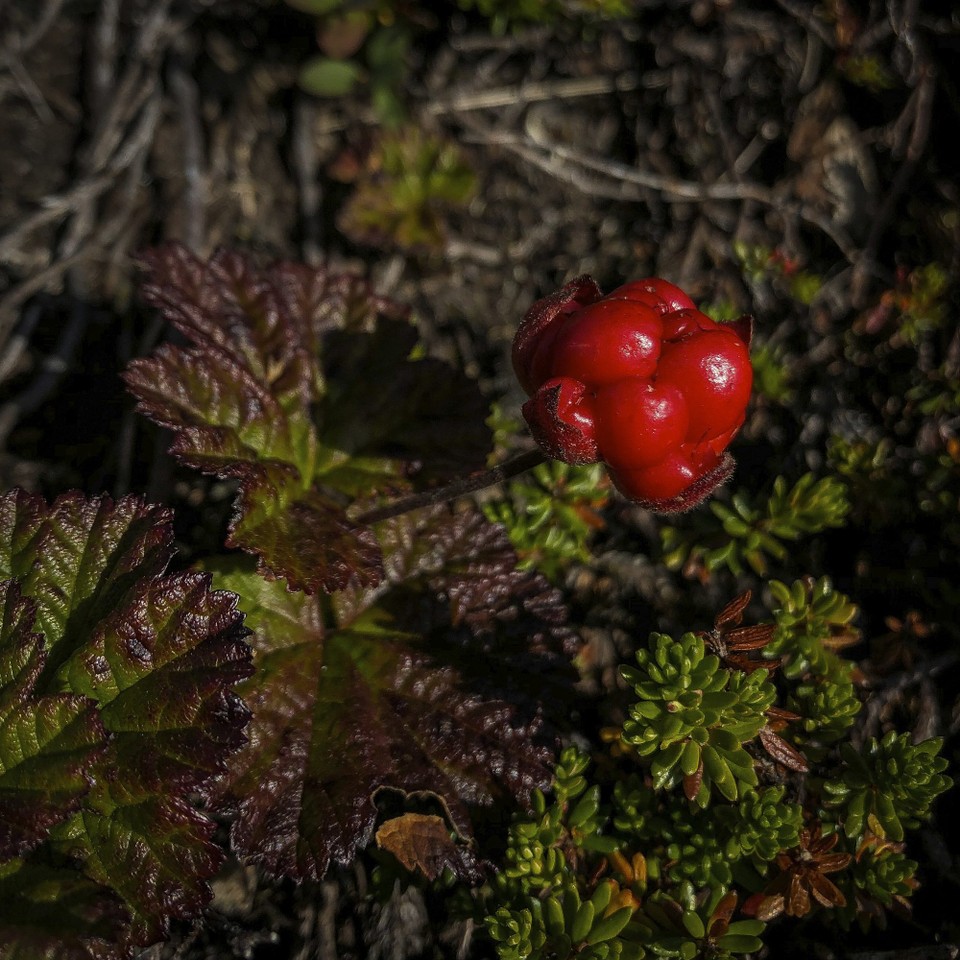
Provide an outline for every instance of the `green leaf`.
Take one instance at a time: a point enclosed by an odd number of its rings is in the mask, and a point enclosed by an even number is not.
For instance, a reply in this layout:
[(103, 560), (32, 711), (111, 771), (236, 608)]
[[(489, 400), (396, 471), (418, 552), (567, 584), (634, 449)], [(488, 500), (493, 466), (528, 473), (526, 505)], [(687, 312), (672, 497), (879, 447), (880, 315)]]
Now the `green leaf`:
[(728, 934), (717, 940), (717, 945), (722, 949), (732, 953), (738, 953), (743, 954), (758, 951), (762, 948), (763, 944), (761, 940), (755, 936), (739, 934)]
[(26, 863), (20, 859), (0, 864), (0, 955), (5, 960), (101, 960), (106, 957), (129, 955), (129, 951), (118, 945), (125, 939), (130, 918), (113, 891), (94, 882), (73, 868)]
[(242, 690), (255, 708), (247, 747), (239, 753), (218, 791), (219, 803), (239, 808), (233, 839), (240, 851), (273, 873), (302, 877), (321, 877), (331, 862), (349, 863), (368, 839), (377, 815), (372, 798), (382, 789), (433, 794), (442, 799), (460, 836), (471, 836), (468, 805), (487, 805), (499, 799), (527, 800), (532, 789), (550, 783), (549, 753), (537, 736), (541, 705), (562, 711), (567, 687), (566, 652), (572, 651), (558, 594), (536, 575), (516, 571), (514, 556), (504, 533), (473, 512), (453, 513), (440, 508), (383, 524), (386, 580), (376, 591), (339, 593), (326, 603), (259, 578), (250, 565), (235, 560), (217, 564), (215, 582), (244, 596), (248, 625), (253, 628), (257, 672)]
[[(142, 294), (192, 345), (163, 345), (152, 358), (134, 361), (124, 376), (143, 413), (174, 432), (173, 455), (208, 474), (239, 480), (238, 506), (227, 543), (257, 555), (263, 575), (285, 577), (293, 588), (312, 592), (375, 584), (382, 574), (380, 551), (372, 532), (349, 521), (345, 505), (352, 499), (387, 495), (410, 486), (422, 488), (484, 466), (490, 440), (482, 394), (463, 374), (432, 358), (412, 358), (417, 339), (401, 308), (373, 295), (360, 280), (285, 262), (260, 271), (240, 255), (223, 251), (204, 263), (180, 246), (167, 246), (145, 257), (149, 275)], [(25, 516), (17, 536), (29, 539), (29, 521)]]
[(575, 828), (581, 826), (596, 815), (599, 808), (599, 787), (594, 787), (582, 796), (567, 818), (568, 827)]
[[(225, 768), (226, 756), (243, 742), (247, 712), (231, 688), (252, 671), (234, 596), (209, 590), (209, 575), (190, 573), (164, 574), (173, 539), (169, 513), (131, 497), (116, 502), (67, 494), (48, 507), (40, 498), (16, 492), (0, 499), (0, 569), (24, 573), (19, 582), (4, 584), (0, 633), (0, 803), (12, 826), (0, 853), (0, 876), (18, 912), (0, 915), (22, 960), (46, 955), (46, 925), (100, 956), (121, 955), (162, 938), (171, 918), (194, 916), (210, 897), (208, 882), (223, 856), (212, 840), (214, 823), (196, 807), (196, 799)], [(122, 925), (110, 945), (99, 943), (102, 920), (123, 915)], [(32, 805), (32, 821), (17, 816)], [(30, 526), (30, 537), (16, 535)]]
[(622, 932), (627, 925), (633, 915), (634, 911), (632, 907), (624, 907), (595, 923), (586, 938), (587, 944), (592, 945), (611, 940)]
[(341, 60), (319, 55), (307, 61), (299, 71), (297, 80), (298, 84), (305, 92), (322, 97), (339, 97), (350, 93), (363, 77), (364, 73), (359, 64), (352, 60)]
[(562, 906), (559, 900), (552, 896), (545, 898), (543, 909), (544, 921), (547, 932), (554, 936), (558, 936), (564, 932), (566, 924)]
[(706, 936), (706, 929), (703, 920), (697, 913), (690, 911), (684, 911), (682, 918), (682, 923), (687, 932), (694, 938), (700, 939)]
[(701, 760), (701, 748), (694, 740), (688, 740), (682, 753), (680, 763), (682, 772), (686, 776), (690, 776), (699, 768)]
[[(181, 247), (168, 245), (144, 258), (150, 274), (142, 293), (192, 345), (164, 344), (153, 357), (135, 361), (124, 375), (143, 413), (174, 431), (173, 455), (203, 472), (239, 480), (240, 492), (228, 543), (258, 556), (264, 576), (286, 578), (291, 587), (311, 592), (375, 584), (381, 576), (381, 553), (373, 533), (348, 520), (345, 505), (351, 498), (369, 498), (411, 486), (423, 488), (484, 466), (491, 436), (483, 421), (487, 407), (478, 389), (464, 375), (437, 360), (412, 358), (417, 339), (401, 308), (373, 295), (362, 281), (286, 262), (260, 271), (242, 256), (224, 251), (204, 263)], [(30, 537), (26, 519), (19, 537)]]
[(367, 49), (367, 59), (372, 68), (388, 72), (393, 75), (401, 73), (405, 67), (406, 58), (410, 43), (410, 37), (408, 31), (403, 26), (395, 26), (387, 28), (381, 28), (376, 31), (369, 41)]
[(106, 734), (93, 702), (81, 696), (59, 693), (38, 696), (35, 686), (45, 660), (42, 635), (32, 632), (36, 604), (22, 596), (15, 580), (0, 582), (0, 759), (0, 861), (20, 856), (43, 840), (50, 828), (77, 809), (91, 784), (87, 771), (106, 746)]

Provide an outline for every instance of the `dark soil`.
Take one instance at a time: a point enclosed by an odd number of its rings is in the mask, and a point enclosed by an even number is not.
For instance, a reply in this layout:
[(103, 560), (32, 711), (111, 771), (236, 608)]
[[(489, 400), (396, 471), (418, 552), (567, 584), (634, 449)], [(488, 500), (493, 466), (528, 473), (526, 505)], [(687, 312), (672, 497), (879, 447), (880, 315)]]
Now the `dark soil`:
[[(220, 245), (359, 271), (382, 293), (411, 305), (429, 350), (462, 366), (513, 413), (520, 398), (508, 362), (510, 340), (529, 303), (574, 276), (590, 272), (605, 290), (628, 278), (664, 275), (701, 300), (755, 314), (772, 345), (789, 337), (799, 366), (828, 368), (838, 357), (837, 337), (895, 283), (897, 267), (940, 261), (955, 287), (960, 265), (956, 139), (960, 108), (955, 61), (960, 52), (960, 18), (953, 3), (637, 1), (635, 16), (617, 23), (561, 19), (493, 36), (484, 17), (441, 4), (398, 4), (414, 38), (401, 93), (411, 125), (457, 143), (478, 184), (467, 208), (438, 206), (445, 240), (434, 248), (403, 249), (385, 235), (374, 245), (343, 229), (344, 167), (361, 169), (379, 125), (366, 88), (336, 99), (313, 98), (295, 85), (299, 66), (316, 51), (313, 23), (278, 0), (0, 0), (0, 482), (53, 495), (71, 488), (119, 495), (133, 490), (176, 508), (182, 563), (220, 545), (232, 491), (175, 465), (165, 452), (168, 439), (134, 412), (118, 376), (131, 359), (148, 353), (165, 334), (136, 298), (138, 250), (176, 238), (205, 256)], [(484, 956), (470, 927), (413, 887), (385, 900), (371, 896), (371, 861), (299, 889), (235, 864), (222, 873), (207, 924), (173, 930), (170, 944), (147, 952), (158, 958), (383, 958)], [(682, 590), (695, 597), (682, 609), (706, 624), (721, 598), (717, 587), (671, 576), (638, 554), (657, 540), (651, 521), (625, 511), (627, 533), (611, 534), (599, 569), (571, 579), (573, 603), (595, 634), (598, 664), (616, 662), (625, 630), (674, 629)], [(924, 861), (914, 917), (864, 937), (814, 927), (784, 943), (771, 927), (769, 957), (934, 958), (958, 955), (942, 943), (956, 938), (957, 840), (948, 797), (912, 853)], [(864, 427), (844, 401), (859, 386), (836, 364), (793, 418), (760, 409), (738, 444), (743, 475), (776, 456), (793, 472), (822, 465), (826, 433)], [(823, 282), (812, 306), (779, 316), (783, 293), (737, 261), (735, 244), (779, 251)], [(955, 733), (954, 678), (903, 710), (908, 724), (933, 711), (932, 731)], [(821, 542), (849, 589), (867, 547), (840, 539)], [(880, 631), (888, 606), (866, 594), (864, 613)]]

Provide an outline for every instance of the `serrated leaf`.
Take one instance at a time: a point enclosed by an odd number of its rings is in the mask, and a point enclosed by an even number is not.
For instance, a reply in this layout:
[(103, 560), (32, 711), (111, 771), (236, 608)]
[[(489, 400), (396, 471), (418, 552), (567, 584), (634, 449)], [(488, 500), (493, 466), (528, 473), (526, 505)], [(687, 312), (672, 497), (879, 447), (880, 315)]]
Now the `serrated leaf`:
[(372, 797), (381, 789), (434, 794), (444, 804), (460, 836), (470, 839), (470, 805), (487, 805), (500, 798), (527, 799), (534, 788), (545, 788), (551, 779), (548, 753), (539, 737), (541, 700), (562, 711), (566, 656), (572, 646), (558, 594), (536, 575), (515, 571), (515, 557), (503, 532), (476, 514), (435, 509), (384, 523), (385, 581), (376, 591), (340, 593), (327, 603), (261, 579), (248, 564), (232, 561), (216, 568), (215, 582), (244, 595), (248, 625), (253, 628), (258, 672), (243, 690), (254, 712), (249, 745), (237, 756), (219, 794), (220, 803), (238, 810), (233, 839), (240, 852), (274, 873), (302, 877), (321, 877), (331, 862), (348, 863), (369, 839), (377, 816)]
[(242, 490), (239, 510), (226, 545), (242, 547), (258, 556), (260, 574), (269, 578), (285, 577), (290, 588), (313, 593), (319, 590), (330, 590), (352, 581), (359, 586), (371, 586), (378, 582), (381, 574), (381, 551), (373, 532), (349, 522), (341, 505), (315, 488), (303, 492), (294, 490), (288, 494), (281, 484), (264, 483), (248, 483)]
[[(211, 840), (214, 823), (195, 806), (211, 778), (224, 769), (226, 755), (241, 744), (248, 713), (231, 688), (251, 672), (250, 658), (234, 596), (209, 589), (209, 575), (192, 573), (164, 574), (173, 538), (169, 512), (131, 497), (118, 501), (67, 494), (48, 507), (42, 499), (15, 492), (0, 499), (0, 568), (23, 573), (16, 587), (5, 586), (0, 635), (0, 704), (11, 708), (0, 716), (0, 785), (4, 804), (33, 802), (39, 813), (56, 808), (20, 859), (0, 862), (2, 883), (22, 909), (1, 921), (17, 931), (10, 955), (27, 959), (48, 956), (48, 923), (79, 956), (117, 957), (162, 937), (170, 919), (195, 915), (210, 897), (208, 881), (223, 857)], [(103, 917), (123, 914), (123, 922), (113, 941), (100, 943)], [(14, 763), (3, 743), (21, 746)], [(30, 537), (10, 535), (26, 528), (22, 518), (29, 518)], [(35, 634), (25, 604), (36, 611)], [(81, 910), (70, 913), (76, 890)], [(26, 599), (10, 602), (18, 586)]]
[(43, 839), (50, 828), (75, 810), (91, 785), (86, 771), (106, 745), (106, 734), (91, 700), (68, 694), (37, 695), (34, 687), (44, 664), (43, 636), (32, 631), (35, 609), (33, 602), (22, 597), (15, 581), (4, 581), (0, 583), (0, 761), (0, 862), (21, 856)]
[[(413, 474), (419, 485), (433, 483), (484, 466), (490, 434), (485, 422), (489, 410), (477, 388), (459, 372), (435, 358), (410, 359), (418, 343), (415, 329), (406, 322), (380, 320), (369, 333), (333, 331), (323, 341), (324, 365), (337, 374), (328, 376), (318, 418), (323, 423), (322, 440), (327, 445), (365, 463), (375, 464), (382, 472), (382, 482)], [(320, 474), (325, 482), (353, 493), (348, 485), (337, 482), (348, 464)], [(357, 493), (375, 492), (376, 473), (364, 485)]]
[(116, 946), (123, 939), (129, 924), (129, 915), (114, 892), (93, 882), (74, 869), (26, 863), (20, 859), (0, 864), (0, 959), (5, 960), (101, 960), (105, 957), (126, 957), (133, 951)]
[[(204, 263), (181, 247), (168, 245), (147, 255), (143, 295), (192, 345), (163, 345), (151, 358), (134, 361), (124, 376), (143, 413), (174, 432), (173, 455), (206, 473), (239, 480), (238, 508), (230, 529), (229, 544), (258, 555), (267, 574), (287, 578), (293, 587), (311, 592), (374, 584), (380, 577), (380, 552), (371, 532), (348, 521), (345, 508), (350, 499), (379, 497), (409, 486), (423, 487), (484, 466), (490, 443), (485, 404), (476, 386), (458, 371), (435, 359), (412, 357), (417, 338), (401, 307), (373, 295), (360, 280), (283, 262), (260, 271), (239, 254), (223, 251)], [(30, 535), (25, 523), (20, 537)]]
[(408, 870), (418, 872), (429, 880), (434, 880), (448, 867), (458, 876), (478, 882), (481, 877), (476, 860), (469, 848), (454, 841), (450, 835), (450, 828), (441, 816), (406, 813), (383, 823), (376, 832), (376, 842), (379, 847), (389, 852)]
[(84, 642), (93, 626), (114, 610), (138, 579), (154, 577), (166, 566), (173, 552), (169, 510), (148, 505), (131, 496), (115, 504), (107, 498), (86, 499), (80, 494), (64, 494), (47, 510), (42, 499), (16, 490), (0, 499), (0, 528), (6, 530), (22, 525), (23, 518), (43, 517), (34, 534), (20, 543), (4, 538), (0, 545), (0, 576), (21, 576), (22, 592), (36, 602), (37, 629), (43, 634), (48, 655), (41, 684)]

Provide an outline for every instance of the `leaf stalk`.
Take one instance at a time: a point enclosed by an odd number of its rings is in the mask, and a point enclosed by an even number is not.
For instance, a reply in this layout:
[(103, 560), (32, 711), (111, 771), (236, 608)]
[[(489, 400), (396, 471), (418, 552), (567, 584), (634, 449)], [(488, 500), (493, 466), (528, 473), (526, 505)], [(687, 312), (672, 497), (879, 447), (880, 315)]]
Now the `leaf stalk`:
[(519, 455), (493, 468), (458, 479), (446, 485), (406, 496), (360, 514), (350, 519), (357, 525), (369, 525), (425, 507), (450, 501), (493, 485), (504, 482), (545, 462), (548, 457), (538, 448)]

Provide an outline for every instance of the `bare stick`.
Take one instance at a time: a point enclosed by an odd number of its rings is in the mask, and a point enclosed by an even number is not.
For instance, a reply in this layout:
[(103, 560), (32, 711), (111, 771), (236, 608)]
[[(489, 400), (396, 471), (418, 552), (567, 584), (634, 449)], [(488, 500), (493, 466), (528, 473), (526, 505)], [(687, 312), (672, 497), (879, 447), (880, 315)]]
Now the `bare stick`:
[(206, 235), (206, 214), (207, 196), (203, 136), (200, 116), (199, 93), (197, 85), (187, 68), (187, 53), (183, 48), (174, 53), (169, 70), (169, 85), (178, 108), (183, 148), (184, 202), (186, 217), (184, 240), (194, 252), (203, 252), (203, 242)]
[(293, 115), (292, 159), (299, 190), (300, 210), (303, 252), (308, 263), (315, 265), (322, 260), (322, 226), (320, 212), (322, 198), (318, 174), (319, 162), (314, 129), (316, 109), (312, 98), (300, 94), (295, 101)]
[[(486, 129), (464, 117), (463, 122), (478, 134), (481, 142), (501, 146), (561, 181), (571, 184), (586, 194), (617, 199), (644, 199), (643, 189), (656, 191), (666, 202), (755, 201), (784, 213), (795, 211), (800, 218), (817, 227), (833, 241), (847, 260), (854, 264), (859, 258), (859, 252), (843, 229), (810, 206), (793, 203), (779, 191), (748, 181), (737, 182), (717, 181), (708, 185), (632, 167), (609, 159), (592, 155), (559, 143), (543, 146), (526, 137)], [(601, 177), (589, 177), (584, 170), (598, 173)]]
[(93, 33), (93, 54), (90, 59), (89, 73), (90, 79), (90, 92), (89, 99), (94, 115), (101, 115), (115, 81), (118, 52), (118, 24), (120, 12), (120, 0), (102, 0)]
[(702, 184), (635, 168), (619, 162), (588, 154), (558, 142), (549, 145), (549, 156), (543, 156), (542, 147), (534, 147), (532, 142), (516, 135), (489, 131), (487, 141), (505, 147), (531, 161), (555, 176), (561, 177), (562, 164), (550, 163), (553, 157), (573, 163), (618, 182), (658, 191), (668, 199), (680, 201), (735, 200), (753, 199), (770, 206), (778, 206), (779, 198), (773, 191), (758, 184), (747, 182)]
[(64, 328), (54, 352), (42, 361), (37, 377), (19, 396), (7, 402), (0, 410), (0, 447), (4, 446), (8, 436), (20, 418), (36, 410), (54, 390), (58, 382), (68, 370), (74, 354), (81, 341), (89, 319), (90, 308), (78, 301), (72, 310), (70, 319)]
[(849, 960), (955, 960), (960, 954), (960, 948), (954, 944), (938, 944), (913, 948), (860, 952), (847, 955)]
[(541, 450), (534, 450), (520, 455), (511, 460), (492, 469), (468, 476), (442, 487), (410, 495), (361, 514), (351, 520), (358, 525), (369, 525), (425, 507), (449, 501), (507, 480), (539, 465), (548, 459)]

